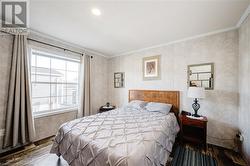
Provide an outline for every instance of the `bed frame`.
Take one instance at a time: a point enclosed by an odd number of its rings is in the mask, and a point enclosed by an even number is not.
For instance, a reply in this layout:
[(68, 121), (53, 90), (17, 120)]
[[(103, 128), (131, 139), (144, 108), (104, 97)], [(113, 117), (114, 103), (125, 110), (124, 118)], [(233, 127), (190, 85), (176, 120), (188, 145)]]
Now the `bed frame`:
[(151, 90), (129, 90), (129, 93), (128, 98), (129, 102), (133, 100), (140, 100), (150, 102), (156, 102), (172, 104), (173, 106), (171, 110), (171, 112), (174, 112), (177, 117), (179, 113), (180, 102), (179, 99), (179, 91), (169, 91)]

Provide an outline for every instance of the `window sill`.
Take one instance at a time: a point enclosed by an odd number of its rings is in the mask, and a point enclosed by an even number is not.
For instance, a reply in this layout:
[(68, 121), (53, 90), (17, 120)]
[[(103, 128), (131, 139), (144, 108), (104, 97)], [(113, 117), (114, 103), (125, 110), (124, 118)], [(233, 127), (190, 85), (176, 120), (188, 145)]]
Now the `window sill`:
[(33, 113), (33, 116), (35, 119), (45, 117), (56, 115), (65, 113), (70, 112), (77, 112), (78, 109), (76, 108), (70, 108), (72, 109), (68, 109), (53, 111), (49, 112), (37, 113)]

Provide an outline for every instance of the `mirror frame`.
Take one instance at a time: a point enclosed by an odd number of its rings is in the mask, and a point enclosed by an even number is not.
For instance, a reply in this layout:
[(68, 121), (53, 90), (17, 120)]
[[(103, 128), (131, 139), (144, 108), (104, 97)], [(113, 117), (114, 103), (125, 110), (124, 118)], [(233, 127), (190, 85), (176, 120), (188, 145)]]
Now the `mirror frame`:
[(211, 78), (212, 84), (210, 88), (205, 88), (205, 90), (214, 90), (214, 63), (204, 63), (200, 64), (196, 64), (188, 65), (187, 76), (187, 86), (189, 89), (190, 85), (189, 87), (190, 79), (189, 75), (190, 77), (189, 72), (191, 67), (202, 66), (207, 65), (211, 65), (211, 75), (212, 77)]

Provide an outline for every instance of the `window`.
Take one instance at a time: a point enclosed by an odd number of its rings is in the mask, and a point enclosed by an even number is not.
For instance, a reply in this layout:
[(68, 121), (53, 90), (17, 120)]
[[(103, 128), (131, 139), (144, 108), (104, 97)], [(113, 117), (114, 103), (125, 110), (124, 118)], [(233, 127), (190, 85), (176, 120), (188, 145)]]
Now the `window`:
[(59, 111), (73, 108), (77, 108), (78, 104), (79, 92), (79, 69), (80, 63), (78, 59), (71, 58), (52, 54), (31, 49), (31, 70), (32, 104), (32, 109), (35, 114)]

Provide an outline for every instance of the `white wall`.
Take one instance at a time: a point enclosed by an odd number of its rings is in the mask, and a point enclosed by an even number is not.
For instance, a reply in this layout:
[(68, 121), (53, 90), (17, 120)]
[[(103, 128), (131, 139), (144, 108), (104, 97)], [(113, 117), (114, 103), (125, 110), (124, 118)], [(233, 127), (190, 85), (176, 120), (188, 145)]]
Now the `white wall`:
[[(109, 59), (108, 67), (109, 79), (109, 99), (114, 105), (119, 106), (127, 103), (128, 97), (128, 89), (135, 89), (170, 90), (177, 90), (181, 91), (181, 109), (191, 111), (191, 107), (192, 99), (188, 99), (186, 96), (187, 84), (187, 66), (191, 64), (195, 64), (213, 62), (215, 65), (215, 75), (214, 90), (206, 91), (207, 97), (201, 101), (201, 107), (199, 113), (208, 117), (208, 142), (225, 147), (232, 148), (233, 146), (233, 139), (238, 126), (238, 31), (236, 30), (226, 32), (173, 44), (143, 51), (124, 56), (116, 57)], [(161, 80), (149, 81), (142, 81), (142, 58), (148, 56), (153, 56), (156, 55), (161, 55)], [(114, 72), (125, 72), (125, 88), (113, 88), (113, 76)]]
[(239, 86), (240, 97), (239, 108), (239, 126), (244, 137), (243, 146), (243, 150), (248, 161), (250, 166), (250, 16), (248, 16), (248, 17), (244, 22), (240, 28), (239, 33)]

